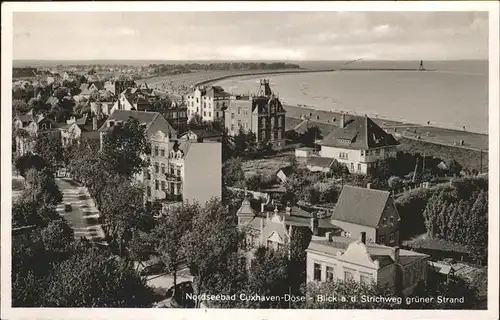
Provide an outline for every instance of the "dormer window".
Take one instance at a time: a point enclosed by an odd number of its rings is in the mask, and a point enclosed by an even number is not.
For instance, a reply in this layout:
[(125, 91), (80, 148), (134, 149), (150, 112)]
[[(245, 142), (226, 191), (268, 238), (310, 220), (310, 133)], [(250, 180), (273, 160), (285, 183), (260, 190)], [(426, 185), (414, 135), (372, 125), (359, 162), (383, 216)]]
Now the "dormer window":
[(114, 121), (109, 121), (108, 123), (108, 127), (110, 127), (114, 126)]
[(347, 139), (339, 139), (340, 142), (346, 144), (350, 144), (351, 142), (351, 140)]

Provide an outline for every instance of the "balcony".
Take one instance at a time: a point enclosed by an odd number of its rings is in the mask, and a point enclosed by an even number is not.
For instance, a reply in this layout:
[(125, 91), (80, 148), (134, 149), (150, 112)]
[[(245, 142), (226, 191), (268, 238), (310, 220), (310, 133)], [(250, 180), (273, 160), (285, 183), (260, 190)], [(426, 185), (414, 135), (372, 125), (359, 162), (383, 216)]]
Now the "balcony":
[(167, 173), (164, 175), (166, 176), (166, 180), (170, 182), (181, 182), (181, 176), (173, 174)]
[(182, 202), (183, 200), (182, 194), (174, 195), (176, 194), (166, 194), (164, 200), (166, 202)]

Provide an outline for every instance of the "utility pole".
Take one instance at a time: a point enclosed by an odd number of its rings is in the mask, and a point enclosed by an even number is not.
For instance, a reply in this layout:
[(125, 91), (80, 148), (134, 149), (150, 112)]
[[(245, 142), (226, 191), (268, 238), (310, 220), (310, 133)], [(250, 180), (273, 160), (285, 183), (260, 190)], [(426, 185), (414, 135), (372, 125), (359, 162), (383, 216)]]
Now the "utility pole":
[(425, 169), (425, 159), (426, 155), (425, 154), (425, 150), (424, 153), (423, 158), (422, 173), (423, 173)]
[(416, 163), (413, 177), (412, 182), (415, 182), (417, 172), (418, 164), (418, 158), (416, 158)]

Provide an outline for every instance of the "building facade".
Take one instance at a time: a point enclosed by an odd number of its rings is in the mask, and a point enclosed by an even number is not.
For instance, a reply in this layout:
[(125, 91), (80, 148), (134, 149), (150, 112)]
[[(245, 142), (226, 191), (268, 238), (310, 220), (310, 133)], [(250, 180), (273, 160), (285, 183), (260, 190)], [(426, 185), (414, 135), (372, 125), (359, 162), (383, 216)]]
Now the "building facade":
[(341, 228), (344, 236), (349, 237), (364, 232), (369, 243), (374, 243), (383, 244), (389, 246), (396, 246), (400, 245), (399, 232), (400, 217), (393, 199), (388, 191), (376, 190), (345, 185), (342, 190), (330, 220), (331, 223)]
[(219, 86), (199, 86), (190, 94), (185, 97), (187, 105), (188, 118), (190, 119), (196, 115), (199, 115), (203, 121), (223, 121), (224, 117), (224, 111), (229, 104), (231, 95), (229, 93), (225, 92), (223, 88)]
[(227, 110), (225, 112), (225, 125), (230, 135), (237, 135), (242, 130), (245, 132), (253, 132), (256, 136), (257, 142), (270, 142), (276, 148), (280, 148), (285, 146), (285, 120), (286, 112), (281, 103), (278, 97), (273, 94), (269, 84), (269, 80), (262, 79), (259, 91), (256, 95), (248, 97), (236, 97), (232, 99)]
[(13, 120), (14, 129), (16, 130), (15, 139), (15, 152), (17, 156), (22, 156), (34, 151), (36, 137), (40, 134), (46, 134), (58, 139), (60, 138), (60, 131), (56, 127), (52, 120), (41, 115), (33, 115), (31, 110), (27, 115), (16, 115)]
[(320, 157), (333, 158), (347, 166), (349, 172), (354, 173), (367, 174), (370, 169), (377, 167), (379, 161), (387, 158), (396, 156), (398, 142), (392, 135), (387, 133), (367, 116), (351, 116), (347, 120), (345, 114), (342, 114), (339, 126), (329, 133), (319, 144), (321, 146)]
[(344, 281), (354, 281), (367, 284), (374, 283), (387, 286), (397, 294), (410, 295), (419, 282), (427, 282), (427, 269), (429, 256), (419, 253), (367, 242), (365, 233), (361, 233), (360, 239), (333, 236), (327, 233), (323, 239), (316, 237), (312, 239), (307, 250), (307, 282), (323, 282), (339, 280)]

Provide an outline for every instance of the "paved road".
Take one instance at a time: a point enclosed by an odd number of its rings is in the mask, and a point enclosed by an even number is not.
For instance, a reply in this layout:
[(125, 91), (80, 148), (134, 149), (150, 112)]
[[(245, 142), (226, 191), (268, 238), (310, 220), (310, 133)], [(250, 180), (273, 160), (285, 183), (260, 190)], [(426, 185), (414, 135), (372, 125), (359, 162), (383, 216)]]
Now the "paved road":
[[(61, 179), (57, 178), (56, 182), (63, 195), (63, 201), (57, 206), (56, 211), (65, 217), (69, 224), (73, 229), (75, 234), (75, 238), (85, 237), (96, 242), (102, 242), (104, 235), (101, 225), (98, 223), (99, 213), (86, 189), (78, 183), (73, 180), (65, 178)], [(64, 211), (65, 204), (71, 204), (73, 210), (69, 212)]]

